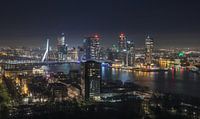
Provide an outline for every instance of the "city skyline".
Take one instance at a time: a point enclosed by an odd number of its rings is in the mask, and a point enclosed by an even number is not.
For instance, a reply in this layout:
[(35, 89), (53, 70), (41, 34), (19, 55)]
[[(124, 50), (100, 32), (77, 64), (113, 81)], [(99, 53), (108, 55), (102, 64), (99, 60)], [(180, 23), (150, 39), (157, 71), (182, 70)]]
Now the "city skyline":
[(16, 2), (11, 2), (7, 1), (2, 3), (0, 12), (2, 15), (2, 19), (0, 19), (0, 23), (1, 27), (0, 32), (0, 38), (1, 46), (37, 46), (37, 47), (46, 42), (46, 38), (50, 38), (53, 45), (56, 42), (57, 36), (63, 32), (66, 34), (66, 38), (69, 45), (74, 46), (81, 45), (84, 37), (97, 33), (102, 37), (102, 44), (107, 47), (113, 44), (117, 44), (118, 37), (119, 33), (124, 32), (126, 35), (128, 40), (133, 40), (138, 48), (144, 46), (144, 41), (147, 35), (153, 36), (158, 47), (164, 48), (171, 47), (197, 47), (200, 42), (199, 37), (200, 37), (199, 33), (200, 29), (199, 24), (200, 17), (198, 13), (199, 9), (198, 4), (199, 2), (194, 0), (190, 1), (178, 1), (180, 0), (172, 1), (173, 0), (165, 1), (154, 0), (152, 1), (143, 0), (109, 1), (93, 1), (89, 0), (83, 1), (74, 1), (70, 0), (66, 1), (52, 1), (54, 0), (46, 1), (29, 1), (21, 0)]
[(85, 0), (22, 0), (8, 1), (1, 1), (0, 8), (0, 13), (1, 17), (0, 22), (0, 119), (52, 119), (56, 118), (63, 119), (88, 119), (92, 118), (99, 119), (128, 119), (132, 118), (137, 119), (200, 119), (200, 41), (200, 1), (194, 0)]
[[(156, 49), (160, 49), (165, 48), (165, 49), (184, 48), (199, 48), (198, 42), (200, 41), (196, 40), (198, 41), (192, 41), (191, 43), (191, 40), (185, 41), (180, 41), (182, 42), (172, 40), (164, 41), (165, 44), (160, 43), (160, 40), (155, 37), (152, 35), (147, 34), (142, 37), (138, 43), (138, 39), (135, 40), (130, 38), (130, 37), (125, 34), (127, 38), (127, 40), (130, 40), (134, 42), (136, 46), (134, 47), (139, 48), (144, 48), (145, 44), (145, 39), (149, 36), (155, 39), (155, 47)], [(16, 40), (14, 44), (13, 43), (12, 45), (13, 41), (5, 40), (7, 41), (2, 41), (0, 45), (1, 48), (11, 47), (16, 48), (20, 47), (41, 48), (45, 48), (45, 44), (47, 39), (49, 39), (50, 43), (50, 45), (48, 45), (52, 48), (56, 48), (57, 46), (57, 40), (59, 37), (63, 32), (61, 34), (50, 36), (46, 36), (38, 38), (39, 41), (31, 43), (30, 42), (29, 40), (25, 41), (21, 40)], [(69, 46), (69, 48), (78, 47), (83, 47), (84, 42), (83, 42), (85, 37), (88, 37), (93, 36), (98, 33), (92, 33), (94, 34), (87, 35), (83, 35), (83, 37), (79, 40), (74, 42), (73, 39), (67, 38), (67, 36), (65, 36), (66, 38), (66, 42)], [(101, 47), (108, 48), (111, 46), (119, 44), (118, 43), (118, 39), (119, 35), (123, 32), (120, 33), (115, 35), (114, 37), (115, 41), (110, 43), (111, 39), (106, 39), (100, 35), (98, 34), (99, 35), (101, 39), (100, 41)], [(132, 36), (134, 35), (129, 35)], [(193, 46), (192, 44), (193, 42)], [(7, 44), (4, 44), (5, 43)]]

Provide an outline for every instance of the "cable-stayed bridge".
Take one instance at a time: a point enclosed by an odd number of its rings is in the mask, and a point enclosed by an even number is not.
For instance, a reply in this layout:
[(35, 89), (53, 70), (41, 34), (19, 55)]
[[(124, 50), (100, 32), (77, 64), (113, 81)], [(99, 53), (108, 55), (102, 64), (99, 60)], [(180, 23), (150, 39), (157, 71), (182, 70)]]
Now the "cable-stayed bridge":
[(43, 56), (42, 61), (43, 62), (44, 62), (46, 58), (47, 61), (48, 57), (49, 47), (49, 39), (47, 39), (46, 50)]
[[(15, 65), (19, 64), (20, 66), (20, 64), (24, 65), (22, 64), (31, 65), (40, 65), (55, 64), (59, 64), (70, 63), (68, 64), (75, 63), (80, 63), (80, 61), (76, 61), (72, 60), (68, 61), (52, 61), (48, 60), (49, 50), (50, 52), (49, 45), (50, 41), (51, 40), (47, 39), (45, 52), (44, 53), (42, 57), (42, 59), (29, 58), (25, 57), (18, 58), (14, 59), (16, 58), (11, 58), (14, 60), (9, 60), (10, 58), (3, 60), (0, 61), (0, 64), (8, 64)], [(102, 61), (97, 61), (100, 62), (112, 62), (110, 61), (100, 60)]]
[(10, 58), (8, 57), (3, 59), (5, 60), (0, 60), (0, 64), (14, 64), (12, 65), (17, 64), (55, 64), (70, 63), (77, 63), (77, 61), (52, 61), (48, 60), (49, 50), (50, 52), (49, 45), (50, 40), (48, 39), (47, 39), (45, 52), (44, 53), (42, 57), (42, 59), (35, 58), (25, 57), (21, 57), (19, 56)]

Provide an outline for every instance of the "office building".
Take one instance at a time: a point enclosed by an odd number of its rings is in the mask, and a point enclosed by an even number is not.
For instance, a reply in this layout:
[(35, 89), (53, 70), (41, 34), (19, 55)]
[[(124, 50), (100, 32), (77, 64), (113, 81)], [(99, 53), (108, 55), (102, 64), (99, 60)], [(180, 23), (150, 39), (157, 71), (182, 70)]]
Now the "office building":
[(152, 38), (149, 37), (151, 36), (148, 36), (145, 41), (145, 61), (147, 65), (150, 65), (152, 62), (152, 55), (154, 46), (154, 42)]
[(121, 33), (119, 36), (118, 45), (118, 52), (119, 50), (118, 55), (119, 55), (118, 58), (121, 62), (122, 66), (127, 66), (127, 39), (125, 35), (126, 34)]
[(62, 35), (58, 38), (57, 42), (57, 46), (58, 54), (57, 53), (58, 57), (58, 61), (65, 61), (67, 57), (68, 44), (67, 46), (66, 41), (64, 33), (62, 33)]
[(122, 32), (119, 37), (118, 44), (118, 48), (120, 53), (121, 52), (125, 51), (127, 47), (126, 42), (127, 44), (126, 39), (126, 37)]
[(127, 41), (127, 66), (134, 66), (135, 58), (135, 45), (133, 41)]
[(85, 100), (95, 99), (95, 98), (99, 97), (99, 96), (101, 89), (101, 63), (95, 61), (89, 60), (91, 61), (87, 61), (82, 64), (82, 78), (84, 81), (84, 94)]
[(100, 45), (99, 41), (100, 39), (98, 35), (94, 35), (96, 36), (86, 37), (84, 40), (84, 44), (85, 58), (87, 60), (99, 60), (100, 58)]

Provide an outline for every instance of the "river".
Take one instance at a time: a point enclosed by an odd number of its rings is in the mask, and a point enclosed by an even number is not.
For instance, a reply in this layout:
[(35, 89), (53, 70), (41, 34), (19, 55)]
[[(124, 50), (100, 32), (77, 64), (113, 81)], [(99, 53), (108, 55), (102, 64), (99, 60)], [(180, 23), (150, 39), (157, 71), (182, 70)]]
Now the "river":
[[(200, 76), (197, 74), (193, 73), (186, 69), (185, 68), (173, 69), (167, 72), (151, 72), (131, 71), (126, 71), (117, 69), (113, 69), (108, 67), (102, 67), (102, 80), (120, 80), (124, 82), (128, 81), (132, 81), (137, 84), (141, 86), (148, 87), (153, 90), (164, 92), (169, 92), (171, 93), (182, 94), (196, 97), (200, 97)], [(80, 65), (76, 65), (62, 64), (63, 65), (48, 66), (48, 71), (51, 72), (63, 72), (67, 74), (72, 69), (80, 69)]]

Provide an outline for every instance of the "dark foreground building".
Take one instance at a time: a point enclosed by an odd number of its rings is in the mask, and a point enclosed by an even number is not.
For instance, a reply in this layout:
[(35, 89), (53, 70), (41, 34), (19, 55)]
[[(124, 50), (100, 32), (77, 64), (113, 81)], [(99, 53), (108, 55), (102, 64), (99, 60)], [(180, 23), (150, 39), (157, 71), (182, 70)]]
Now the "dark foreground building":
[(82, 64), (83, 71), (82, 74), (85, 87), (85, 92), (84, 90), (85, 96), (85, 100), (88, 100), (93, 98), (93, 99), (98, 97), (100, 93), (101, 87), (100, 89), (101, 85), (101, 63), (94, 61), (90, 60), (92, 61), (87, 61)]

